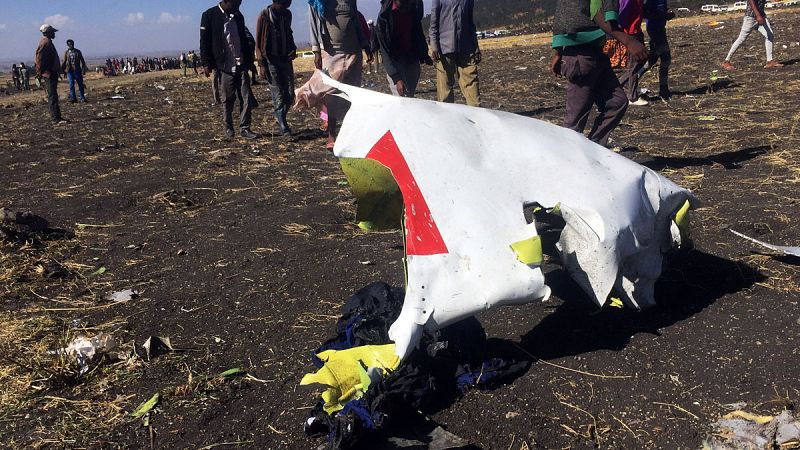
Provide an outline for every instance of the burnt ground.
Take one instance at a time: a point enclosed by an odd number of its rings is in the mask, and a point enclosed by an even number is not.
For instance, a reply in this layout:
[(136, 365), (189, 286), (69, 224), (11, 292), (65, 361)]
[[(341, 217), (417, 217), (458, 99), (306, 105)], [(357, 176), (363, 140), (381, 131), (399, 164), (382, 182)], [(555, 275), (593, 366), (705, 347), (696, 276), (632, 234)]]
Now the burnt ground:
[[(401, 233), (365, 234), (354, 225), (354, 202), (335, 158), (325, 148), (313, 113), (291, 115), (298, 137), (288, 140), (274, 136), (265, 86), (255, 88), (263, 107), (257, 110), (255, 130), (266, 135), (255, 142), (222, 141), (217, 109), (210, 108), (208, 83), (167, 75), (122, 85), (123, 100), (109, 100), (115, 84), (91, 86), (89, 105), (63, 105), (70, 124), (52, 130), (42, 101), (0, 108), (0, 206), (18, 211), (31, 210), (73, 233), (44, 233), (3, 239), (0, 255), (0, 433), (4, 447), (90, 447), (173, 448), (228, 447), (309, 449), (323, 443), (303, 436), (302, 425), (319, 392), (297, 386), (302, 375), (312, 370), (309, 353), (331, 335), (341, 305), (352, 292), (373, 281), (403, 283)], [(693, 190), (704, 204), (692, 217), (696, 250), (671, 258), (657, 289), (658, 307), (639, 314), (612, 308), (597, 313), (556, 265), (547, 266), (555, 297), (548, 303), (492, 310), (479, 316), (489, 336), (535, 361), (529, 371), (506, 386), (487, 392), (473, 391), (433, 416), (450, 431), (485, 449), (566, 448), (698, 448), (728, 404), (743, 402), (747, 411), (769, 413), (795, 407), (800, 395), (800, 261), (757, 249), (729, 233), (729, 227), (777, 244), (800, 245), (800, 184), (800, 64), (800, 15), (786, 13), (773, 19), (779, 42), (775, 54), (787, 67), (765, 72), (762, 39), (754, 35), (734, 58), (741, 70), (713, 81), (711, 75), (738, 32), (738, 20), (717, 31), (704, 24), (672, 29), (674, 101), (632, 109), (613, 137), (625, 155)], [(485, 106), (556, 122), (563, 113), (564, 82), (548, 75), (546, 46), (486, 50), (481, 72)], [(119, 352), (80, 376), (69, 361), (46, 354), (78, 335), (114, 334)], [(140, 345), (149, 336), (167, 336), (180, 351), (145, 359)], [(162, 396), (147, 425), (127, 414), (158, 391)], [(123, 304), (103, 300), (107, 294), (123, 289), (137, 289), (141, 296)], [(433, 98), (432, 70), (425, 68), (421, 97)], [(235, 367), (246, 369), (248, 376), (218, 378), (216, 374)], [(367, 81), (386, 91), (384, 77), (370, 75)], [(649, 76), (641, 85), (657, 91), (656, 78)]]

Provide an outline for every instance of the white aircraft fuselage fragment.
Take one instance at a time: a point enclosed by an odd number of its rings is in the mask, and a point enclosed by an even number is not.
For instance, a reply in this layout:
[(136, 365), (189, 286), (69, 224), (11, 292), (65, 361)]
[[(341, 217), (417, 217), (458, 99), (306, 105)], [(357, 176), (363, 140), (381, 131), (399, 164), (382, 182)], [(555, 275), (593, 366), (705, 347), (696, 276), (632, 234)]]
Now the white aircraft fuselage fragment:
[[(326, 82), (340, 89), (352, 104), (336, 140), (334, 154), (340, 158), (357, 195), (367, 195), (388, 177), (363, 173), (363, 167), (352, 163), (359, 160), (375, 162), (388, 169), (403, 199), (407, 266), (406, 296), (402, 311), (389, 333), (401, 358), (417, 345), (424, 329), (431, 331), (492, 307), (547, 299), (550, 293), (535, 256), (538, 237), (535, 223), (527, 223), (522, 206), (532, 202), (559, 209), (566, 224), (558, 244), (564, 267), (588, 295), (601, 307), (613, 290), (628, 307), (637, 309), (654, 304), (653, 285), (661, 273), (662, 254), (681, 239), (675, 223), (678, 213), (697, 203), (692, 194), (651, 170), (594, 143), (579, 133), (545, 122), (505, 112), (386, 95), (338, 83), (326, 77)], [(523, 257), (516, 243), (527, 242), (530, 255)], [(369, 204), (379, 209), (382, 201), (373, 194)], [(357, 187), (354, 182), (360, 177), (373, 187)]]

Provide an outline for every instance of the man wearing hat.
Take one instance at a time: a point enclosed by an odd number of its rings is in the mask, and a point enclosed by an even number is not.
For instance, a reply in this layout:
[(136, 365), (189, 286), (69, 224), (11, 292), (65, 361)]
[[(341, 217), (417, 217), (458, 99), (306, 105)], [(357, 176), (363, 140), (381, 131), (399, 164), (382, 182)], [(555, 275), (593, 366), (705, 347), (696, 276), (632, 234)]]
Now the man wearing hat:
[(61, 62), (57, 51), (52, 41), (55, 37), (56, 29), (48, 24), (44, 24), (39, 28), (43, 35), (36, 50), (35, 57), (35, 71), (37, 76), (41, 79), (47, 93), (52, 120), (57, 125), (66, 121), (62, 120), (57, 89), (61, 69)]

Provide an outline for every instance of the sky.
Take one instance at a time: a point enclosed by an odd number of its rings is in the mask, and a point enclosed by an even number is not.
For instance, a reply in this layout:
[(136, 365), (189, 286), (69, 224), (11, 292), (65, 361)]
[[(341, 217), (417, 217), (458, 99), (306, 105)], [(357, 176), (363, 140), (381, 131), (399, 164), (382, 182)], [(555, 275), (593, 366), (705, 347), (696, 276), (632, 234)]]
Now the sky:
[[(168, 51), (186, 51), (199, 48), (199, 24), (202, 12), (216, 4), (212, 1), (194, 0), (46, 0), (30, 1), (0, 0), (0, 61), (15, 60), (31, 61), (41, 35), (38, 29), (44, 23), (49, 23), (59, 30), (54, 41), (60, 53), (66, 47), (65, 40), (72, 38), (87, 58), (101, 57), (113, 55), (146, 55), (152, 53)], [(299, 44), (308, 42), (308, 9), (306, 0), (294, 0), (292, 7), (295, 39)], [(255, 34), (255, 24), (258, 13), (272, 0), (243, 0), (242, 11), (249, 27)], [(367, 19), (375, 19), (379, 10), (380, 0), (359, 0), (359, 7)], [(431, 1), (425, 0), (427, 10)]]

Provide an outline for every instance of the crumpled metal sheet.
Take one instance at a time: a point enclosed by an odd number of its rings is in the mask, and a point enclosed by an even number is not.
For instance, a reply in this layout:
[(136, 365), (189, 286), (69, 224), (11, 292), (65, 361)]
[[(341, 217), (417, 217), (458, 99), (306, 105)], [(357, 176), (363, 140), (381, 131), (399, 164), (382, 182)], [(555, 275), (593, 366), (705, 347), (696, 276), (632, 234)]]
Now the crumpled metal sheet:
[[(327, 78), (326, 82), (340, 89), (352, 104), (339, 133), (334, 150), (359, 200), (359, 220), (368, 228), (403, 209), (407, 261), (407, 289), (403, 311), (389, 332), (402, 358), (417, 345), (423, 329), (434, 330), (489, 308), (547, 299), (551, 293), (534, 258), (537, 235), (536, 224), (527, 221), (522, 208), (531, 201), (559, 212), (566, 224), (559, 242), (563, 265), (577, 283), (602, 307), (613, 290), (629, 308), (640, 309), (654, 304), (653, 287), (661, 273), (663, 252), (686, 238), (677, 221), (698, 203), (691, 193), (653, 171), (592, 142), (579, 133), (541, 121), (499, 111), (391, 96), (344, 85)], [(529, 241), (530, 254), (523, 258), (511, 245)], [(395, 185), (386, 184), (387, 170)], [(387, 221), (400, 225), (400, 216)]]

